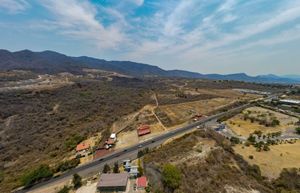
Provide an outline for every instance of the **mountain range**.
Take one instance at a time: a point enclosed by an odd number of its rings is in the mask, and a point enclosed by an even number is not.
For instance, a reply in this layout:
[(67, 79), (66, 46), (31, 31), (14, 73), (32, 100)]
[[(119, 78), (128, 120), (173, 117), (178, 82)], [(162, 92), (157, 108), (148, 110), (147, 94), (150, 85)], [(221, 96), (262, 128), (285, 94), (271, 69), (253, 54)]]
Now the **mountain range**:
[(199, 78), (203, 79), (226, 80), (245, 81), (249, 82), (268, 83), (296, 84), (300, 83), (300, 76), (296, 75), (277, 76), (271, 74), (267, 75), (251, 76), (244, 73), (229, 74), (225, 75), (217, 74), (204, 74), (180, 70), (165, 70), (152, 65), (127, 61), (109, 61), (85, 56), (77, 57), (73, 57), (52, 51), (35, 52), (28, 50), (23, 50), (15, 52), (11, 52), (3, 49), (0, 52), (0, 70), (4, 71), (17, 69), (24, 70), (30, 70), (34, 72), (52, 74), (62, 72), (68, 72), (76, 74), (81, 74), (83, 68), (91, 68), (112, 71), (136, 77), (147, 77), (151, 76), (166, 77)]

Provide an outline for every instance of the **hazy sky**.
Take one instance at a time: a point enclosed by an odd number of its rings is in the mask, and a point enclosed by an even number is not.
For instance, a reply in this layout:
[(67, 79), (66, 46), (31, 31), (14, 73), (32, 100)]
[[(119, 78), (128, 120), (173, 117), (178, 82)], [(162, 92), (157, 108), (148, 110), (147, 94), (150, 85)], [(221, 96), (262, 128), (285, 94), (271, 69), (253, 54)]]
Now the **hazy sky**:
[(84, 55), (111, 60), (128, 60), (157, 65), (165, 69), (182, 69), (204, 73), (228, 73), (245, 72), (253, 75), (273, 73), (278, 74), (300, 74), (300, 0), (0, 0), (0, 48), (7, 49), (14, 51), (24, 49), (30, 49), (35, 51), (52, 50), (75, 56)]

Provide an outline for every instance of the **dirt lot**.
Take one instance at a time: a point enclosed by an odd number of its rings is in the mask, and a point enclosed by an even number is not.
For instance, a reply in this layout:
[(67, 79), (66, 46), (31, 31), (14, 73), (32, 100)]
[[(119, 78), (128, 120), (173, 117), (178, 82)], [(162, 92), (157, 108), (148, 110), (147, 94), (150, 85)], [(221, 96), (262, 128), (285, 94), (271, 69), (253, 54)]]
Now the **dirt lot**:
[[(256, 164), (260, 167), (262, 174), (263, 175), (270, 178), (274, 178), (278, 177), (280, 173), (283, 168), (293, 168), (291, 167), (299, 168), (300, 166), (300, 150), (299, 152), (300, 146), (300, 142), (299, 140), (294, 144), (284, 144), (272, 146), (270, 146), (270, 151), (264, 152), (257, 152), (254, 147), (244, 147), (243, 149), (243, 145), (239, 145), (234, 147), (235, 152), (243, 156), (243, 158), (247, 160), (250, 164)], [(249, 155), (253, 155), (254, 159), (249, 159)]]
[(170, 119), (172, 125), (176, 125), (181, 124), (189, 120), (196, 114), (208, 114), (208, 113), (224, 106), (232, 103), (236, 101), (237, 100), (226, 98), (213, 98), (215, 99), (204, 100), (192, 102), (183, 103), (179, 104), (167, 105), (160, 106), (160, 110), (165, 113)]
[[(258, 107), (252, 107), (245, 110), (241, 113), (226, 121), (226, 123), (231, 129), (234, 132), (238, 135), (242, 136), (247, 137), (256, 130), (259, 130), (266, 134), (267, 133), (282, 131), (283, 132), (287, 130), (295, 127), (294, 122), (295, 124), (298, 120), (299, 119), (283, 114), (270, 110)], [(253, 123), (249, 120), (244, 120), (244, 115), (247, 111), (251, 111), (251, 116), (255, 116), (256, 117), (260, 114), (264, 114), (267, 116), (264, 118), (269, 119), (270, 117), (274, 117), (281, 122), (280, 123), (280, 124), (274, 127), (267, 127), (255, 121)]]
[(146, 140), (163, 133), (165, 130), (165, 129), (160, 123), (156, 123), (156, 124), (149, 125), (151, 130), (151, 133), (140, 137), (138, 137), (137, 132), (137, 130), (133, 130), (124, 132), (121, 133), (117, 136), (118, 140), (116, 144), (116, 149), (120, 149), (134, 145), (142, 141)]
[(201, 94), (216, 95), (220, 97), (230, 98), (235, 99), (253, 99), (262, 97), (260, 95), (250, 94), (244, 94), (240, 92), (230, 89), (197, 89), (197, 91), (190, 90), (184, 91), (191, 94)]

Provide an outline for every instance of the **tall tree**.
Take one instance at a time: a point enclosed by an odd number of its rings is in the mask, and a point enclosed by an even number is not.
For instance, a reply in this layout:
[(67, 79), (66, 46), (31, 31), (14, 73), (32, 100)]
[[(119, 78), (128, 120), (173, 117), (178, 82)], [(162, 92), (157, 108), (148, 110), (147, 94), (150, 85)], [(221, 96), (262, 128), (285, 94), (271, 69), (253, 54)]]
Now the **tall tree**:
[(81, 176), (76, 173), (73, 175), (73, 180), (72, 181), (75, 189), (77, 189), (82, 186), (82, 180)]
[(119, 166), (117, 162), (114, 163), (113, 173), (120, 173)]
[(102, 172), (105, 173), (109, 173), (111, 170), (110, 166), (107, 164), (105, 164)]

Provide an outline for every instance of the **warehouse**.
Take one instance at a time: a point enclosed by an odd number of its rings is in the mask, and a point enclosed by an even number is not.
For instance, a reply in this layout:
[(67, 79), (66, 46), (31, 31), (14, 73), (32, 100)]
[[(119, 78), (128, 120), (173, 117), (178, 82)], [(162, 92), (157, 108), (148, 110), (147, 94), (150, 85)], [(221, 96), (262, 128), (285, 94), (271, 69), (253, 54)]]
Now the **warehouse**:
[(97, 187), (100, 192), (115, 191), (126, 191), (128, 182), (128, 177), (129, 177), (128, 173), (114, 173), (110, 174), (102, 174), (99, 181), (97, 185)]

